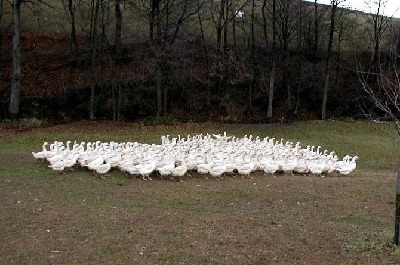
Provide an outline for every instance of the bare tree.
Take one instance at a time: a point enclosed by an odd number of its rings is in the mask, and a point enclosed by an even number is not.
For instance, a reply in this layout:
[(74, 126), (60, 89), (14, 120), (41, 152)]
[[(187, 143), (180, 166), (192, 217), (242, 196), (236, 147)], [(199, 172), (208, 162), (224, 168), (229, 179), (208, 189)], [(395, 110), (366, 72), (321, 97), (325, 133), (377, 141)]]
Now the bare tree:
[[(372, 114), (371, 108), (376, 108), (378, 112), (386, 116), (385, 119), (389, 119), (394, 121), (397, 135), (400, 135), (400, 76), (399, 70), (395, 65), (389, 69), (391, 70), (386, 71), (382, 69), (379, 74), (367, 72), (359, 72), (361, 86), (364, 97), (359, 101), (361, 109), (370, 118), (376, 120), (375, 114)], [(400, 242), (400, 163), (398, 166), (396, 190), (395, 226), (394, 232), (393, 243), (399, 246)], [(374, 75), (374, 79), (378, 82), (371, 81), (370, 75)], [(395, 56), (399, 56), (398, 52)]]
[(167, 110), (167, 102), (168, 88), (164, 82), (168, 76), (167, 71), (169, 50), (172, 49), (179, 35), (182, 26), (188, 19), (197, 14), (199, 9), (201, 9), (205, 2), (205, 0), (198, 1), (196, 0), (153, 0), (149, 1), (143, 0), (131, 0), (127, 2), (138, 10), (140, 10), (148, 15), (150, 45), (156, 59), (156, 87), (155, 91), (156, 95), (156, 115), (158, 116), (165, 115)]
[(276, 24), (277, 20), (276, 3), (276, 0), (272, 0), (272, 46), (271, 50), (272, 54), (272, 64), (270, 74), (270, 83), (268, 97), (268, 103), (267, 118), (272, 118), (273, 112), (273, 101), (275, 85), (276, 71), (276, 50), (277, 32), (277, 28)]
[(292, 0), (279, 0), (277, 6), (277, 24), (279, 24), (279, 31), (277, 32), (277, 36), (280, 41), (280, 45), (283, 52), (284, 53), (288, 52), (290, 42), (296, 30), (296, 25), (297, 13), (295, 9), (295, 5), (296, 3)]
[(9, 114), (12, 119), (17, 119), (19, 115), (20, 109), (20, 97), (21, 75), (21, 41), (20, 43), (21, 35), (21, 25), (20, 21), (21, 15), (21, 8), (22, 4), (28, 3), (32, 5), (44, 4), (50, 7), (52, 7), (42, 0), (13, 0), (11, 6), (12, 4), (13, 24), (13, 31), (12, 52), (13, 62), (12, 79), (10, 96), (9, 109)]
[(12, 80), (10, 100), (9, 108), (9, 112), (12, 119), (17, 119), (19, 114), (20, 108), (20, 100), (19, 98), (21, 82), (21, 56), (20, 31), (21, 33), (20, 24), (20, 16), (22, 0), (14, 0), (12, 5), (13, 15), (13, 46), (12, 51), (13, 63)]
[(63, 7), (65, 12), (66, 12), (70, 26), (70, 50), (73, 54), (74, 53), (78, 50), (77, 33), (76, 26), (76, 16), (77, 0), (62, 0)]
[(250, 59), (252, 67), (252, 79), (250, 83), (249, 90), (249, 104), (248, 109), (251, 110), (252, 108), (252, 94), (255, 89), (256, 81), (256, 77), (257, 67), (255, 57), (255, 0), (252, 0), (251, 5), (251, 52)]
[(314, 50), (313, 48), (314, 54), (314, 58), (317, 55), (319, 46), (319, 37), (320, 21), (320, 17), (318, 9), (319, 5), (317, 2), (319, 0), (314, 0)]
[[(379, 113), (394, 122), (397, 134), (400, 135), (400, 74), (397, 62), (400, 55), (397, 42), (397, 47), (391, 50), (392, 55), (391, 65), (386, 67), (381, 61), (380, 55), (381, 43), (385, 32), (391, 24), (392, 18), (382, 15), (387, 2), (387, 0), (378, 0), (374, 2), (377, 11), (372, 15), (373, 37), (373, 50), (371, 62), (372, 69), (368, 72), (359, 71), (359, 75), (363, 97), (358, 101), (360, 108), (367, 117), (375, 120), (379, 118), (376, 113)], [(396, 246), (400, 244), (400, 163), (398, 166), (396, 186), (395, 221), (393, 242)], [(378, 110), (373, 111), (374, 107)]]
[(97, 78), (95, 66), (96, 66), (97, 48), (97, 44), (99, 40), (98, 35), (98, 26), (99, 18), (100, 0), (91, 0), (90, 5), (90, 28), (89, 32), (90, 52), (90, 64), (91, 68), (90, 75), (90, 93), (89, 112), (89, 116), (92, 121), (95, 117), (95, 94), (97, 83)]
[(325, 75), (324, 85), (323, 90), (323, 95), (321, 107), (321, 118), (324, 119), (326, 118), (326, 108), (330, 78), (330, 62), (332, 54), (332, 50), (334, 37), (336, 18), (336, 14), (338, 7), (338, 5), (342, 3), (347, 0), (331, 0), (331, 6), (330, 25), (329, 38), (327, 50), (325, 69), (324, 75)]
[(314, 0), (313, 4), (313, 8), (308, 10), (306, 9), (303, 13), (304, 18), (306, 22), (304, 26), (308, 29), (302, 34), (306, 34), (305, 40), (307, 44), (308, 53), (316, 59), (319, 55), (320, 47), (322, 42), (320, 41), (323, 23), (328, 8), (318, 2), (318, 0)]
[[(303, 1), (299, 0), (297, 2), (297, 9), (298, 7), (297, 14), (297, 42), (298, 64), (298, 70), (299, 76), (298, 80), (301, 81), (302, 77), (303, 62), (303, 29), (302, 31), (303, 23), (303, 13), (302, 2)], [(296, 103), (293, 112), (294, 115), (297, 115), (300, 104), (300, 100), (301, 84), (297, 84), (296, 89)]]
[(116, 21), (115, 28), (115, 61), (118, 61), (121, 57), (121, 46), (122, 30), (123, 18), (121, 9), (120, 4), (121, 6), (121, 0), (115, 0), (115, 23)]
[(297, 11), (295, 8), (296, 2), (289, 0), (279, 0), (277, 8), (277, 24), (279, 25), (278, 29), (277, 36), (280, 41), (280, 47), (282, 55), (283, 66), (283, 81), (286, 87), (287, 93), (287, 107), (290, 112), (292, 108), (291, 100), (291, 75), (292, 69), (289, 69), (289, 45), (296, 30)]
[[(0, 0), (0, 25), (2, 25), (3, 18), (4, 12), (4, 6), (5, 0)], [(2, 42), (3, 36), (2, 32), (2, 28), (0, 26), (0, 50), (1, 52)]]
[(373, 71), (379, 73), (381, 60), (380, 54), (381, 50), (381, 45), (383, 38), (384, 34), (390, 25), (392, 18), (387, 16), (384, 16), (383, 13), (386, 7), (388, 0), (375, 0), (369, 8), (376, 8), (375, 12), (371, 16), (370, 23), (372, 27), (372, 34), (373, 49), (371, 61), (371, 66), (373, 67)]
[[(114, 59), (114, 63), (119, 63), (122, 58), (122, 53), (121, 49), (122, 41), (122, 31), (123, 17), (121, 9), (121, 0), (114, 0), (115, 22), (115, 36), (114, 40), (115, 50)], [(113, 79), (112, 84), (112, 98), (113, 120), (120, 120), (120, 110), (122, 98), (122, 90), (119, 82), (117, 84), (115, 79)], [(116, 104), (115, 92), (118, 91), (118, 104)]]

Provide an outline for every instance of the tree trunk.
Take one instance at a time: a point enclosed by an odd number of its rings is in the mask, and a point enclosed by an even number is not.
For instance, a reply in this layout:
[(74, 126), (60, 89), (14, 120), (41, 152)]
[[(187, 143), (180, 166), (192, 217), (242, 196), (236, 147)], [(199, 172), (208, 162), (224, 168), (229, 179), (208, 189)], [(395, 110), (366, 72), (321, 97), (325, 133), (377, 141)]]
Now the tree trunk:
[(235, 12), (235, 16), (232, 22), (232, 35), (234, 50), (236, 54), (237, 47), (236, 34), (236, 14)]
[(152, 0), (151, 3), (151, 8), (149, 22), (149, 38), (151, 41), (154, 40), (154, 27), (157, 22), (156, 23), (156, 18), (159, 16), (158, 11), (159, 13), (159, 8), (160, 0)]
[(386, 0), (378, 0), (374, 2), (377, 7), (377, 12), (373, 15), (374, 29), (374, 48), (372, 65), (375, 69), (374, 70), (375, 73), (380, 74), (381, 61), (380, 52), (382, 39), (384, 38), (384, 34), (386, 30), (387, 30), (391, 23), (392, 18), (390, 17), (385, 16), (382, 14), (385, 7), (388, 1)]
[(156, 107), (156, 114), (157, 116), (161, 116), (162, 114), (163, 104), (162, 97), (163, 93), (162, 89), (163, 85), (163, 75), (162, 64), (161, 62), (157, 62), (156, 79), (156, 102), (157, 100)]
[(373, 67), (375, 68), (374, 70), (377, 74), (380, 70), (379, 68), (380, 62), (380, 45), (381, 37), (380, 24), (379, 22), (381, 14), (380, 15), (381, 4), (381, 0), (378, 0), (377, 4), (378, 4), (377, 12), (376, 13), (374, 17), (374, 42), (373, 61)]
[(116, 99), (115, 95), (116, 85), (114, 80), (112, 83), (112, 89), (111, 87), (112, 91), (112, 117), (113, 121), (116, 121), (117, 112), (116, 109)]
[(163, 88), (163, 109), (162, 114), (165, 115), (167, 114), (167, 104), (168, 94), (168, 90), (166, 86), (165, 85), (164, 83)]
[[(2, 25), (3, 11), (4, 11), (3, 7), (4, 9), (4, 1), (6, 0), (0, 0), (0, 25)], [(0, 32), (0, 52), (2, 49), (2, 45), (3, 35), (1, 31)]]
[(332, 0), (331, 10), (330, 25), (329, 39), (327, 53), (325, 71), (325, 79), (323, 91), (323, 95), (321, 107), (321, 117), (322, 119), (326, 119), (326, 106), (328, 94), (329, 85), (330, 69), (330, 61), (332, 48), (333, 44), (333, 40), (335, 27), (335, 17), (339, 0)]
[(224, 17), (223, 37), (223, 49), (225, 53), (227, 51), (228, 43), (228, 32), (229, 12), (229, 0), (225, 0)]
[(268, 101), (268, 105), (267, 118), (272, 118), (273, 110), (273, 98), (274, 90), (275, 80), (276, 64), (274, 59), (273, 59), (271, 72), (270, 75), (270, 83)]
[(298, 85), (296, 91), (296, 105), (294, 109), (293, 114), (296, 115), (298, 114), (298, 110), (300, 105), (300, 85)]
[(393, 244), (398, 245), (400, 244), (400, 235), (399, 237), (400, 231), (400, 160), (398, 163), (398, 168), (396, 186), (396, 199), (395, 206), (396, 204), (395, 215), (395, 228), (393, 240)]
[(251, 110), (252, 106), (252, 92), (253, 94), (255, 90), (256, 78), (256, 67), (257, 69), (255, 58), (255, 13), (254, 15), (255, 9), (255, 0), (252, 0), (251, 17), (251, 54), (252, 74), (252, 78), (249, 89), (249, 110)]
[(21, 80), (21, 58), (20, 35), (20, 14), (21, 0), (13, 0), (13, 22), (14, 26), (13, 41), (13, 66), (12, 79), (10, 99), (9, 109), (10, 117), (13, 119), (17, 119), (19, 115), (20, 105), (20, 99), (19, 99)]
[(315, 0), (314, 3), (314, 45), (313, 54), (314, 58), (316, 58), (318, 54), (319, 42), (319, 20), (318, 7), (317, 0)]
[(72, 53), (74, 53), (76, 52), (78, 48), (78, 44), (76, 35), (76, 31), (75, 14), (74, 5), (73, 0), (68, 0), (68, 8), (70, 19), (71, 27), (70, 38), (70, 49)]
[[(199, 23), (201, 36), (203, 52), (204, 52), (204, 56), (206, 61), (207, 73), (207, 81), (209, 78), (209, 68), (210, 70), (209, 63), (209, 58), (206, 46), (205, 36), (204, 33), (203, 22), (202, 17), (200, 11), (200, 5), (201, 7), (199, 0), (197, 0), (198, 19)], [(209, 108), (211, 104), (211, 90), (209, 82), (207, 82), (207, 89), (206, 106)]]
[(272, 33), (273, 37), (272, 44), (272, 68), (270, 74), (270, 79), (269, 96), (268, 109), (267, 114), (267, 118), (272, 118), (273, 112), (273, 98), (275, 82), (276, 70), (276, 19), (276, 0), (273, 0), (273, 4), (272, 17), (273, 20), (272, 25)]
[(297, 48), (299, 53), (301, 53), (302, 49), (302, 33), (303, 35), (302, 26), (303, 26), (302, 19), (303, 14), (302, 9), (302, 0), (298, 0), (298, 17), (297, 32), (298, 36), (297, 37)]
[(121, 0), (115, 0), (115, 14), (116, 20), (115, 39), (115, 61), (118, 62), (121, 58), (121, 47), (122, 27), (122, 14), (121, 10), (120, 5)]
[(292, 109), (292, 95), (291, 86), (291, 82), (289, 77), (285, 77), (288, 79), (284, 82), (286, 82), (287, 90), (287, 106), (289, 111), (293, 110)]
[(91, 69), (90, 74), (91, 78), (90, 87), (90, 92), (89, 113), (89, 117), (92, 121), (95, 117), (95, 91), (97, 83), (96, 68), (95, 70), (96, 65), (97, 47), (98, 37), (97, 30), (98, 16), (100, 4), (100, 0), (93, 0), (92, 3), (93, 3), (92, 7), (91, 36), (91, 53), (90, 57), (91, 61)]
[(326, 106), (328, 94), (329, 82), (330, 73), (329, 66), (327, 66), (325, 70), (325, 79), (323, 93), (322, 103), (321, 110), (321, 117), (322, 119), (326, 119)]
[(297, 85), (296, 86), (296, 102), (293, 114), (297, 116), (300, 103), (300, 94), (301, 86), (302, 74), (303, 50), (303, 46), (302, 33), (303, 35), (302, 24), (303, 24), (302, 19), (303, 12), (302, 7), (302, 0), (298, 0), (298, 17), (297, 32), (298, 36), (297, 37), (297, 44), (299, 63), (298, 69), (299, 75), (299, 81)]
[(92, 54), (91, 65), (92, 63), (91, 72), (90, 93), (89, 110), (89, 116), (90, 120), (94, 120), (95, 116), (95, 98), (96, 80), (96, 72), (94, 64), (95, 58), (95, 52), (94, 50)]
[(263, 0), (262, 10), (260, 11), (262, 11), (263, 23), (263, 30), (264, 40), (266, 44), (267, 47), (268, 45), (268, 40), (267, 23), (267, 16), (266, 12), (267, 4), (267, 0)]
[(340, 58), (341, 52), (341, 47), (343, 34), (344, 28), (343, 23), (341, 23), (338, 35), (338, 41), (336, 53), (336, 71), (335, 78), (335, 82), (337, 85), (339, 81), (340, 67), (341, 69), (340, 64), (341, 66), (340, 62), (341, 56)]
[(121, 84), (118, 84), (118, 95), (117, 116), (117, 120), (120, 120), (121, 119), (121, 115), (122, 99), (123, 93)]
[(225, 0), (221, 0), (220, 4), (220, 8), (218, 17), (216, 29), (217, 39), (217, 52), (220, 52), (222, 47), (222, 39), (223, 25), (222, 25), (224, 18), (224, 8)]
[[(393, 240), (393, 244), (399, 246), (400, 242), (400, 156), (398, 157), (397, 170), (396, 190), (395, 207), (395, 228)], [(395, 116), (394, 119), (396, 128), (397, 136), (397, 138), (400, 134), (400, 122)], [(400, 144), (398, 141), (398, 148)], [(397, 81), (399, 81), (398, 79), (397, 77)], [(394, 114), (389, 114), (392, 115)]]

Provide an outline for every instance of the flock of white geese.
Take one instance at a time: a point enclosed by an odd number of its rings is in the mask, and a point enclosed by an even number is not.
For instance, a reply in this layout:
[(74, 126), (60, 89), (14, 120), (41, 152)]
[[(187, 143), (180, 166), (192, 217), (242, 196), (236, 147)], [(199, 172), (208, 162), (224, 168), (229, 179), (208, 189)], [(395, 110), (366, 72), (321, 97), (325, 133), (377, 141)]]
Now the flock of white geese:
[(258, 171), (273, 174), (281, 172), (292, 174), (312, 174), (316, 175), (329, 174), (337, 172), (346, 176), (355, 169), (357, 156), (351, 156), (347, 155), (340, 160), (335, 152), (321, 151), (321, 147), (308, 146), (303, 149), (299, 142), (295, 143), (268, 137), (262, 139), (251, 135), (242, 137), (227, 136), (225, 132), (224, 134), (189, 135), (185, 138), (165, 136), (161, 136), (161, 144), (143, 144), (136, 142), (84, 142), (78, 143), (69, 141), (65, 143), (56, 141), (52, 143), (44, 142), (41, 151), (32, 153), (35, 159), (49, 161), (49, 167), (57, 171), (64, 171), (69, 168), (76, 167), (86, 168), (102, 175), (115, 168), (133, 175), (141, 176), (145, 180), (149, 180), (155, 173), (161, 177), (181, 177), (193, 171), (203, 174), (208, 174), (214, 177), (231, 174), (249, 175), (253, 172)]

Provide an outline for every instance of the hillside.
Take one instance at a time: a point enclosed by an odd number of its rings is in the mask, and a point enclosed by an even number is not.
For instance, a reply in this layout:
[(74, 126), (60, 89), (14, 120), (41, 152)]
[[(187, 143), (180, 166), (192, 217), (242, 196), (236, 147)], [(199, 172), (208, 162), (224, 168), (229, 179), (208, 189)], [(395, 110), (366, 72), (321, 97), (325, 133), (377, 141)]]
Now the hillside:
[[(23, 18), (22, 49), (23, 75), (21, 91), (21, 112), (23, 116), (33, 116), (58, 120), (63, 119), (88, 118), (88, 107), (91, 87), (95, 87), (96, 117), (102, 119), (116, 118), (134, 120), (155, 115), (160, 107), (157, 102), (161, 96), (163, 115), (182, 120), (212, 120), (238, 122), (248, 121), (253, 122), (315, 118), (319, 116), (329, 21), (329, 6), (319, 5), (319, 41), (315, 47), (315, 36), (313, 3), (302, 1), (302, 31), (296, 29), (296, 2), (286, 10), (294, 17), (286, 21), (282, 15), (278, 17), (277, 41), (279, 61), (277, 67), (274, 101), (274, 115), (272, 119), (266, 119), (271, 66), (271, 27), (267, 22), (267, 35), (263, 34), (263, 19), (261, 1), (257, 5), (254, 22), (254, 46), (251, 45), (251, 21), (245, 16), (244, 21), (233, 20), (227, 15), (225, 23), (220, 29), (223, 51), (222, 57), (216, 39), (218, 28), (215, 23), (219, 5), (204, 6), (201, 13), (191, 13), (181, 26), (175, 42), (160, 45), (148, 40), (148, 21), (143, 20), (145, 14), (134, 6), (123, 5), (124, 24), (122, 35), (123, 54), (120, 62), (115, 62), (113, 6), (108, 6), (109, 21), (104, 25), (102, 41), (96, 48), (95, 66), (91, 63), (92, 46), (86, 32), (84, 15), (77, 17), (79, 51), (72, 54), (66, 16), (60, 8), (50, 9), (42, 5), (37, 6), (33, 17), (25, 5), (22, 14)], [(328, 111), (330, 117), (359, 115), (357, 108), (359, 78), (355, 70), (361, 65), (368, 66), (371, 55), (372, 40), (367, 42), (368, 15), (361, 12), (339, 9), (331, 62), (332, 81), (329, 94)], [(1, 120), (6, 118), (8, 105), (12, 68), (11, 48), (12, 34), (9, 27), (1, 30), (0, 87)], [(382, 65), (390, 64), (390, 51), (396, 46), (400, 50), (399, 42), (394, 38), (398, 32), (398, 20), (393, 20), (385, 35), (380, 48)], [(5, 8), (1, 25), (8, 25), (9, 16)], [(159, 64), (162, 57), (162, 78), (158, 79)], [(172, 22), (165, 34), (172, 34), (175, 29)], [(246, 15), (250, 13), (250, 5), (242, 7)], [(76, 5), (77, 10), (86, 11), (88, 7)], [(230, 7), (232, 12), (239, 7)], [(162, 91), (159, 95), (160, 83)]]

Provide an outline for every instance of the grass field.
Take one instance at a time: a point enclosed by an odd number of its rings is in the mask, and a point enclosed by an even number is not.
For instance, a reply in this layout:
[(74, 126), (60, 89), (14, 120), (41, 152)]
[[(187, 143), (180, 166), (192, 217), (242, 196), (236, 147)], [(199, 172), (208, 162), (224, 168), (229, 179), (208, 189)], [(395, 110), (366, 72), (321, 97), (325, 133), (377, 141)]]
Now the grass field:
[[(398, 154), (394, 129), (390, 125), (353, 121), (312, 121), (298, 123), (275, 125), (244, 125), (188, 124), (166, 127), (154, 127), (128, 123), (96, 122), (80, 122), (32, 129), (30, 125), (0, 124), (0, 264), (400, 264), (400, 249), (390, 245), (393, 232), (396, 165)], [(347, 154), (360, 156), (358, 167), (350, 176), (327, 176), (323, 177), (280, 175), (273, 177), (256, 174), (252, 178), (228, 177), (222, 180), (200, 177), (185, 177), (180, 181), (161, 180), (145, 181), (114, 171), (105, 179), (96, 177), (89, 171), (80, 169), (65, 173), (55, 173), (44, 164), (34, 160), (30, 152), (40, 150), (44, 141), (65, 140), (90, 141), (132, 141), (159, 143), (161, 134), (180, 135), (223, 131), (238, 136), (249, 134), (282, 138), (307, 144), (321, 145), (324, 149), (335, 150), (341, 157)]]

